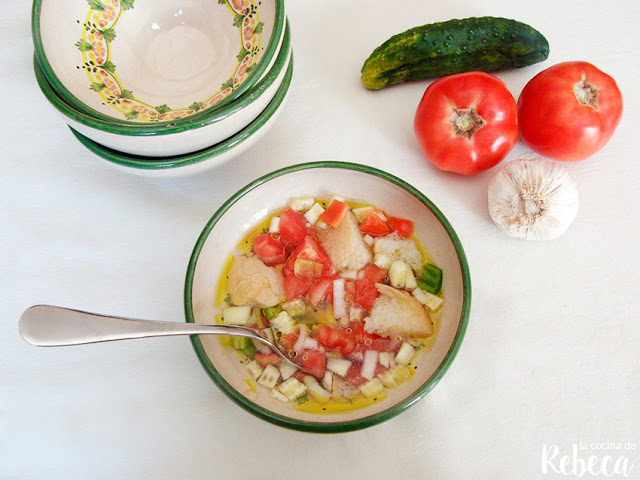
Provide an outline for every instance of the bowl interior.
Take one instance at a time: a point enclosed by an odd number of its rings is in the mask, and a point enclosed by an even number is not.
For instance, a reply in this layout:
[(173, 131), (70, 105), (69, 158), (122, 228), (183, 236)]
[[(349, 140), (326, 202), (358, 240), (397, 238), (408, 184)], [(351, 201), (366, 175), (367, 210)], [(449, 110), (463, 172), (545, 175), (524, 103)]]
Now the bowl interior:
[(227, 354), (217, 338), (204, 336), (192, 340), (205, 369), (222, 390), (242, 407), (268, 421), (295, 429), (326, 432), (351, 430), (376, 424), (399, 413), (426, 394), (442, 376), (455, 355), (464, 334), (470, 305), (470, 284), (468, 268), (462, 247), (453, 229), (439, 210), (421, 193), (406, 183), (384, 172), (366, 166), (344, 163), (322, 162), (292, 166), (263, 177), (239, 192), (217, 211), (204, 230), (195, 248), (189, 267), (185, 292), (186, 320), (201, 323), (211, 322), (214, 317), (214, 298), (220, 274), (229, 255), (247, 232), (261, 219), (285, 205), (292, 197), (306, 195), (325, 197), (335, 193), (350, 199), (373, 203), (392, 214), (414, 219), (416, 234), (433, 259), (444, 271), (443, 291), (446, 302), (431, 347), (421, 353), (415, 365), (415, 375), (412, 380), (389, 392), (385, 399), (366, 408), (344, 413), (320, 415), (303, 412), (270, 396), (267, 389), (249, 389), (245, 382), (249, 377), (246, 369), (235, 356)]
[(36, 0), (33, 15), (36, 53), (52, 85), (64, 99), (86, 112), (108, 118), (139, 123), (176, 121), (234, 100), (261, 77), (276, 51), (282, 36), (284, 21), (279, 1), (239, 0), (167, 0), (160, 2), (151, 0)]
[(98, 156), (127, 171), (149, 176), (178, 176), (193, 175), (215, 167), (236, 157), (241, 154), (257, 142), (270, 128), (277, 119), (287, 97), (293, 73), (293, 60), (290, 54), (290, 59), (284, 78), (275, 95), (265, 109), (247, 126), (232, 136), (210, 147), (186, 154), (162, 157), (152, 157), (128, 154), (104, 146), (94, 141), (71, 128), (72, 133), (87, 148)]

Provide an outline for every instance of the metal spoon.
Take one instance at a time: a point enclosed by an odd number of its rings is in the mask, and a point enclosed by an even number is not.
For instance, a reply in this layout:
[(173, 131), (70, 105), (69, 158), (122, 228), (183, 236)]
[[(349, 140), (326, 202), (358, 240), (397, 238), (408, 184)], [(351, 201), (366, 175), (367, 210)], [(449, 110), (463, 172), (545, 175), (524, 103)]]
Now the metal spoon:
[(20, 316), (19, 331), (24, 340), (36, 346), (64, 346), (148, 337), (183, 335), (228, 335), (246, 337), (256, 340), (270, 347), (287, 363), (298, 368), (276, 345), (249, 328), (241, 326), (221, 324), (206, 324), (153, 321), (103, 315), (50, 305), (36, 305), (29, 308)]

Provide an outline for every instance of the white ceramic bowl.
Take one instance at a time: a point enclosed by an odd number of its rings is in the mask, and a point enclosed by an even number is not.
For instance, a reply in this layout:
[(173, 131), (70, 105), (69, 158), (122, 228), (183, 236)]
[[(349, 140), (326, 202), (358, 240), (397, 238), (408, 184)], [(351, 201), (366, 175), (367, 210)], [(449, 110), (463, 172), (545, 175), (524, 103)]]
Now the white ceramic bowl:
[(153, 125), (159, 122), (175, 122), (216, 109), (235, 100), (266, 75), (275, 61), (283, 37), (285, 25), (284, 0), (232, 0), (34, 0), (32, 15), (32, 30), (36, 55), (48, 80), (58, 95), (81, 112), (96, 118), (136, 124)]
[(246, 127), (231, 137), (213, 146), (189, 154), (159, 158), (128, 155), (105, 147), (95, 142), (72, 129), (73, 133), (85, 147), (118, 169), (141, 176), (169, 178), (195, 175), (214, 168), (239, 156), (259, 141), (277, 120), (285, 104), (293, 72), (292, 59), (283, 82), (271, 102), (257, 118)]
[(278, 91), (286, 75), (291, 59), (291, 41), (289, 28), (287, 25), (281, 49), (271, 70), (256, 84), (235, 101), (208, 114), (175, 124), (165, 123), (133, 127), (129, 124), (107, 121), (84, 114), (58, 96), (47, 80), (42, 66), (37, 59), (34, 63), (34, 70), (41, 90), (49, 101), (64, 118), (68, 125), (86, 137), (106, 147), (126, 154), (153, 157), (164, 157), (190, 154), (225, 141), (252, 123), (267, 107)]
[(463, 248), (453, 228), (437, 207), (418, 190), (392, 175), (370, 167), (349, 163), (319, 162), (291, 166), (267, 175), (246, 186), (228, 200), (214, 215), (205, 227), (196, 244), (188, 268), (185, 289), (185, 314), (188, 322), (209, 323), (215, 316), (215, 296), (220, 275), (230, 254), (254, 225), (289, 202), (292, 197), (307, 195), (322, 197), (335, 193), (353, 200), (374, 203), (385, 211), (415, 220), (415, 233), (434, 261), (444, 272), (443, 291), (445, 302), (440, 320), (436, 325), (435, 336), (432, 346), (422, 351), (414, 364), (415, 374), (411, 380), (388, 392), (386, 398), (365, 408), (336, 414), (313, 414), (296, 409), (292, 402), (284, 403), (271, 396), (269, 390), (258, 385), (248, 389), (249, 373), (237, 356), (229, 355), (218, 339), (210, 336), (192, 337), (192, 342), (203, 367), (220, 389), (242, 408), (271, 423), (299, 430), (319, 432), (341, 432), (363, 428), (385, 421), (400, 413), (426, 395), (446, 372), (462, 342), (468, 319), (471, 297), (470, 276)]

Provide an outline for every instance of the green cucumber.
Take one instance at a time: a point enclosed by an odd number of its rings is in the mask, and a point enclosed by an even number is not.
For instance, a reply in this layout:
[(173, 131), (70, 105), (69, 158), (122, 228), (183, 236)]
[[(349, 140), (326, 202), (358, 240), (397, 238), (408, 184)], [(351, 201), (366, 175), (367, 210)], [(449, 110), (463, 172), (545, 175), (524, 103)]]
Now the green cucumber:
[(419, 26), (393, 36), (373, 51), (362, 67), (362, 84), (369, 89), (378, 89), (410, 80), (418, 80), (477, 70), (488, 72), (504, 69), (524, 67), (545, 60), (549, 54), (549, 44), (542, 34), (530, 26), (515, 20), (493, 17), (474, 17), (463, 19), (459, 19)]
[(256, 350), (255, 346), (251, 340), (251, 339), (247, 337), (233, 336), (231, 339), (231, 345), (233, 348), (242, 352), (248, 357), (253, 357)]
[(440, 268), (432, 264), (427, 263), (423, 267), (420, 277), (416, 279), (416, 282), (420, 288), (432, 294), (436, 295), (442, 290), (443, 273)]

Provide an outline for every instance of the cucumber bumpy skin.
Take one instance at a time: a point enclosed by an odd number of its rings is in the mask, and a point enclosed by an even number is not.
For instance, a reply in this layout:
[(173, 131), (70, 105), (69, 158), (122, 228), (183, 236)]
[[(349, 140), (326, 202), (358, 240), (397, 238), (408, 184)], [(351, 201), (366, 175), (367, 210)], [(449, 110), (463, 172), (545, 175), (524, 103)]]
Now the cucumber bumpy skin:
[(515, 20), (493, 17), (472, 17), (464, 19), (457, 19), (415, 27), (404, 32), (393, 36), (373, 51), (362, 67), (362, 83), (366, 88), (375, 90), (410, 80), (420, 80), (476, 70), (490, 72), (503, 69), (524, 67), (545, 60), (549, 54), (549, 44), (542, 34), (530, 26)]

